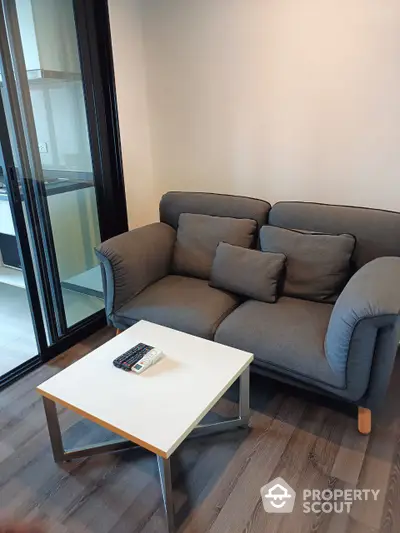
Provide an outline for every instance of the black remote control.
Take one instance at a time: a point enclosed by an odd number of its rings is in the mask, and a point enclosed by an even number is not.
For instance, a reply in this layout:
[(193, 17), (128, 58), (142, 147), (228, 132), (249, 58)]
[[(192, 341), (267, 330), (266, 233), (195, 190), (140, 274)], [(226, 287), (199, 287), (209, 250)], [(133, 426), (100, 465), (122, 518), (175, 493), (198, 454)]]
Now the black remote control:
[(152, 350), (154, 347), (141, 343), (133, 347), (118, 357), (113, 361), (114, 366), (123, 370), (127, 371), (131, 371), (131, 367), (143, 358), (145, 354)]

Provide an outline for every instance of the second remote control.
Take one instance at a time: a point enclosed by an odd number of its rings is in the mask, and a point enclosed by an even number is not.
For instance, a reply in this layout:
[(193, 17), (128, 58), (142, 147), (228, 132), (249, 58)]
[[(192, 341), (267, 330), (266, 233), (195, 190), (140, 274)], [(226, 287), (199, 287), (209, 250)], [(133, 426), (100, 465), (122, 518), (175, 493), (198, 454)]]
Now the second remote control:
[(123, 354), (115, 359), (113, 363), (116, 367), (126, 371), (131, 371), (132, 366), (139, 361), (149, 352), (154, 348), (154, 347), (141, 343), (133, 347)]

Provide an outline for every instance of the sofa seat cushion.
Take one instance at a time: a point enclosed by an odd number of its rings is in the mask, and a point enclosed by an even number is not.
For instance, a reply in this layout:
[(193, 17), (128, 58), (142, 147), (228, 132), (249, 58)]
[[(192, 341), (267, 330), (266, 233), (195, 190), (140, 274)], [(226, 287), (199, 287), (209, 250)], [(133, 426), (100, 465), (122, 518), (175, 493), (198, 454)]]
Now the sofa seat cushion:
[(239, 298), (227, 292), (210, 287), (207, 281), (175, 275), (170, 275), (149, 286), (115, 312), (113, 321), (120, 326), (130, 326), (142, 319), (208, 339), (213, 339), (216, 329), (220, 323), (240, 302)]
[(324, 341), (333, 305), (283, 297), (273, 304), (251, 300), (245, 302), (224, 319), (218, 328), (214, 340), (223, 344), (254, 353), (256, 363), (270, 370), (288, 375), (323, 388), (325, 386), (343, 389), (345, 385), (345, 372), (338, 374), (334, 373), (327, 362), (324, 350)]

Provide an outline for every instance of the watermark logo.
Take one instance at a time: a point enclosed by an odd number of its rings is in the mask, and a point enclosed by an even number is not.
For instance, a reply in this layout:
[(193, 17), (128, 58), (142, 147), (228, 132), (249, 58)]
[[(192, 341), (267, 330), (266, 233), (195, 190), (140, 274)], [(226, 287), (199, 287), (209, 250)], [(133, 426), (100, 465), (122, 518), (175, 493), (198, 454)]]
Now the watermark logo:
[(267, 513), (290, 513), (293, 511), (296, 495), (295, 491), (282, 478), (278, 477), (261, 488), (261, 495), (264, 508)]
[[(350, 513), (351, 508), (354, 501), (377, 501), (379, 496), (380, 490), (368, 489), (304, 489), (302, 493), (302, 509), (305, 514), (312, 513), (318, 514), (323, 513)], [(267, 513), (292, 513), (294, 506), (296, 497), (296, 493), (284, 479), (278, 477), (261, 488), (261, 495), (264, 508)]]

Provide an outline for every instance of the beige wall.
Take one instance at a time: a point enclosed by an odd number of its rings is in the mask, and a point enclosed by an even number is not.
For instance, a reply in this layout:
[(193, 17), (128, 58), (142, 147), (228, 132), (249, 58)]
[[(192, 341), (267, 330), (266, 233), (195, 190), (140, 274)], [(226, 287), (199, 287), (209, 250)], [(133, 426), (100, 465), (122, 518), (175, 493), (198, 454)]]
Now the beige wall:
[(110, 0), (109, 5), (118, 106), (125, 184), (127, 198), (129, 221), (131, 227), (154, 221), (158, 216), (157, 205), (159, 194), (154, 185), (153, 166), (150, 138), (150, 129), (148, 109), (145, 66), (141, 22), (141, 2), (137, 0)]
[(269, 200), (296, 199), (400, 209), (399, 191), (400, 157), (400, 2), (396, 0), (193, 0), (110, 0), (110, 8), (125, 174), (131, 225), (143, 223), (156, 216), (159, 196), (168, 189), (206, 190), (259, 196)]

